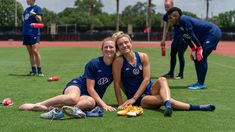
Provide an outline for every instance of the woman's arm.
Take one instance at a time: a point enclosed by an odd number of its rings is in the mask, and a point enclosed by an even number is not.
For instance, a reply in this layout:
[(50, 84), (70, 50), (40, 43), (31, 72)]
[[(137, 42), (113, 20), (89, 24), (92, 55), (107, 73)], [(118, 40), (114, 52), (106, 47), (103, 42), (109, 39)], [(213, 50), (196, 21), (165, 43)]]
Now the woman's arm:
[(138, 89), (132, 98), (123, 103), (119, 108), (122, 109), (129, 105), (131, 105), (135, 103), (137, 99), (141, 96), (146, 89), (147, 86), (150, 80), (150, 66), (148, 56), (146, 53), (139, 53), (141, 60), (143, 68), (143, 80)]
[(112, 70), (113, 74), (114, 84), (115, 95), (117, 100), (118, 106), (122, 105), (123, 103), (121, 92), (121, 71), (123, 63), (123, 58), (121, 57), (117, 57), (114, 61), (112, 65)]
[(133, 97), (135, 100), (139, 98), (143, 93), (145, 91), (148, 84), (150, 80), (150, 65), (148, 55), (146, 53), (142, 53), (140, 52), (139, 54), (140, 56), (143, 68), (143, 80), (137, 91)]
[(88, 93), (90, 94), (92, 98), (94, 98), (98, 105), (102, 107), (104, 110), (109, 111), (115, 111), (115, 108), (112, 107), (108, 105), (103, 101), (95, 90), (94, 88), (95, 84), (95, 81), (90, 79), (86, 79)]

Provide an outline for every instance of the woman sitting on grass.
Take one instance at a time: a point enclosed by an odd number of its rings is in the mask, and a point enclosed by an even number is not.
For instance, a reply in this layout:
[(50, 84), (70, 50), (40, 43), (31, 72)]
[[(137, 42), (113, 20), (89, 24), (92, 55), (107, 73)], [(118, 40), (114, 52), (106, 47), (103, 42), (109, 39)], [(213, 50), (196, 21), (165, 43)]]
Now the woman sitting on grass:
[[(215, 111), (215, 107), (213, 104), (203, 105), (196, 105), (184, 103), (171, 98), (170, 90), (168, 85), (167, 78), (161, 77), (153, 83), (150, 79), (150, 64), (149, 59), (147, 54), (142, 52), (134, 52), (132, 48), (132, 42), (130, 37), (126, 34), (120, 34), (116, 39), (116, 45), (117, 51), (121, 53), (120, 57), (116, 57), (113, 63), (113, 73), (115, 92), (118, 104), (120, 109), (125, 109), (127, 106), (132, 105), (142, 106), (144, 108), (159, 108), (164, 104), (166, 109), (165, 108), (164, 115), (167, 116), (171, 116), (174, 108), (176, 109), (187, 110)], [(127, 97), (127, 101), (123, 102), (121, 94), (121, 88)]]
[[(28, 103), (24, 104), (19, 107), (20, 110), (46, 111), (48, 111), (54, 107), (62, 107), (63, 110), (56, 108), (52, 109), (50, 112), (42, 114), (41, 117), (51, 119), (51, 118), (60, 119), (64, 119), (63, 111), (68, 114), (77, 117), (86, 117), (85, 113), (80, 110), (89, 110), (93, 109), (97, 105), (103, 109), (107, 111), (116, 111), (112, 106), (106, 104), (102, 99), (103, 96), (108, 86), (112, 83), (113, 79), (112, 72), (112, 63), (114, 59), (116, 52), (115, 43), (113, 38), (109, 37), (104, 40), (101, 48), (103, 56), (95, 58), (90, 61), (86, 64), (84, 74), (81, 76), (70, 81), (65, 88), (62, 95), (55, 96), (44, 101), (33, 104)], [(70, 106), (76, 106), (74, 107), (68, 107)]]

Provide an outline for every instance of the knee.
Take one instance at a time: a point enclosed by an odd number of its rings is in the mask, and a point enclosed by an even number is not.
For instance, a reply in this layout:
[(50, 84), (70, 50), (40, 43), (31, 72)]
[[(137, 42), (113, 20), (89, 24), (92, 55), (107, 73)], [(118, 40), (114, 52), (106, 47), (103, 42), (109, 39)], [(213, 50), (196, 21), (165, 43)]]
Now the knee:
[(78, 103), (79, 99), (79, 97), (78, 96), (70, 95), (69, 98), (70, 105), (76, 105)]
[(166, 82), (167, 82), (167, 79), (164, 77), (160, 77), (158, 80), (159, 83)]
[(86, 99), (87, 103), (87, 105), (92, 106), (90, 107), (95, 107), (96, 103), (94, 99), (91, 97), (90, 97)]

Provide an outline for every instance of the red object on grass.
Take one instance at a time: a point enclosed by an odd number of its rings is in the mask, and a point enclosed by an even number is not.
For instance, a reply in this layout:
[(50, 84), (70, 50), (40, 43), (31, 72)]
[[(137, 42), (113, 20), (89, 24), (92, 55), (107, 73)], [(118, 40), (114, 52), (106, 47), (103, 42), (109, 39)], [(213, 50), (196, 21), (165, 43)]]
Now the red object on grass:
[(44, 24), (38, 23), (31, 23), (31, 27), (34, 28), (44, 28)]
[(166, 54), (165, 46), (162, 46), (161, 49), (161, 55), (163, 56), (167, 55)]
[(11, 98), (6, 98), (2, 101), (2, 105), (7, 106), (13, 105), (13, 100), (12, 102)]
[(58, 81), (59, 79), (59, 77), (53, 76), (51, 77), (50, 78), (49, 76), (48, 81)]

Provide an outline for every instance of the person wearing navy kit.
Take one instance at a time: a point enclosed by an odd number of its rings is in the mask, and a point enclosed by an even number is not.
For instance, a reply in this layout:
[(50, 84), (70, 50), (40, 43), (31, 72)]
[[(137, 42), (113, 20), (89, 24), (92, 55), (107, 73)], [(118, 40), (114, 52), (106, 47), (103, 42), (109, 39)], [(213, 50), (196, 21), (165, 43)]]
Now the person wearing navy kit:
[[(178, 36), (178, 34), (176, 30), (174, 30), (173, 39), (171, 46), (170, 57), (170, 68), (169, 72), (161, 76), (171, 79), (177, 79), (175, 80), (182, 79), (184, 78), (184, 71), (185, 63), (184, 54), (187, 48), (188, 47), (186, 43), (183, 39), (182, 37)], [(165, 43), (167, 33), (170, 26), (170, 24), (168, 22), (168, 16), (166, 12), (163, 17), (164, 24), (163, 33), (161, 44), (162, 47), (164, 47), (166, 42)], [(174, 3), (173, 2), (172, 0), (165, 0), (164, 6), (165, 4), (165, 10), (167, 11), (171, 8), (172, 8)], [(174, 77), (174, 71), (176, 64), (176, 58), (178, 52), (179, 67), (179, 71), (178, 75)]]
[[(102, 56), (91, 59), (86, 65), (83, 75), (73, 79), (66, 85), (64, 89), (62, 94), (45, 100), (37, 103), (25, 103), (18, 108), (25, 111), (29, 110), (40, 111), (48, 111), (52, 107), (60, 108), (60, 107), (64, 108), (69, 109), (70, 115), (75, 116), (79, 111), (81, 114), (85, 114), (81, 110), (85, 111), (95, 109), (98, 105), (102, 109), (108, 111), (115, 111), (115, 108), (105, 103), (102, 99), (109, 85), (113, 82), (112, 69), (112, 63), (115, 57), (116, 53), (115, 43), (113, 38), (109, 37), (103, 40), (101, 49), (102, 53)], [(53, 118), (51, 113), (59, 113), (58, 110), (53, 109), (48, 113), (44, 113), (42, 118)], [(61, 119), (60, 115), (58, 118)], [(78, 117), (82, 115), (77, 115)]]
[(26, 1), (29, 6), (29, 7), (25, 9), (24, 13), (23, 32), (23, 45), (25, 45), (27, 49), (31, 66), (31, 71), (26, 75), (30, 76), (34, 76), (38, 74), (39, 77), (43, 77), (45, 75), (42, 73), (41, 62), (41, 56), (39, 52), (39, 45), (38, 47), (40, 40), (40, 29), (38, 28), (34, 28), (30, 25), (33, 23), (38, 23), (42, 22), (42, 18), (43, 14), (42, 9), (36, 4), (36, 0), (26, 0)]
[(178, 32), (178, 36), (179, 35), (187, 40), (190, 47), (192, 49), (190, 54), (191, 58), (194, 62), (197, 76), (197, 82), (188, 86), (189, 89), (203, 89), (207, 87), (205, 84), (206, 74), (207, 74), (208, 66), (207, 59), (213, 50), (216, 50), (217, 45), (221, 37), (221, 32), (220, 28), (216, 25), (212, 23), (202, 20), (183, 15), (181, 9), (177, 7), (173, 7), (167, 11), (168, 17), (169, 22), (173, 25)]
[[(173, 109), (189, 110), (214, 111), (216, 106), (212, 104), (203, 105), (199, 105), (189, 104), (171, 98), (170, 88), (169, 88), (167, 80), (165, 77), (159, 77), (154, 83), (150, 79), (150, 64), (149, 59), (147, 54), (142, 52), (134, 52), (132, 48), (132, 42), (130, 36), (127, 34), (121, 34), (116, 37), (116, 49), (120, 52), (120, 56), (116, 57), (113, 63), (112, 67), (115, 93), (119, 109), (125, 109), (127, 106), (132, 105), (142, 106), (144, 108), (159, 109), (163, 104), (165, 107), (164, 116), (170, 117), (172, 115)], [(121, 89), (127, 97), (127, 100), (123, 102), (121, 93)]]

